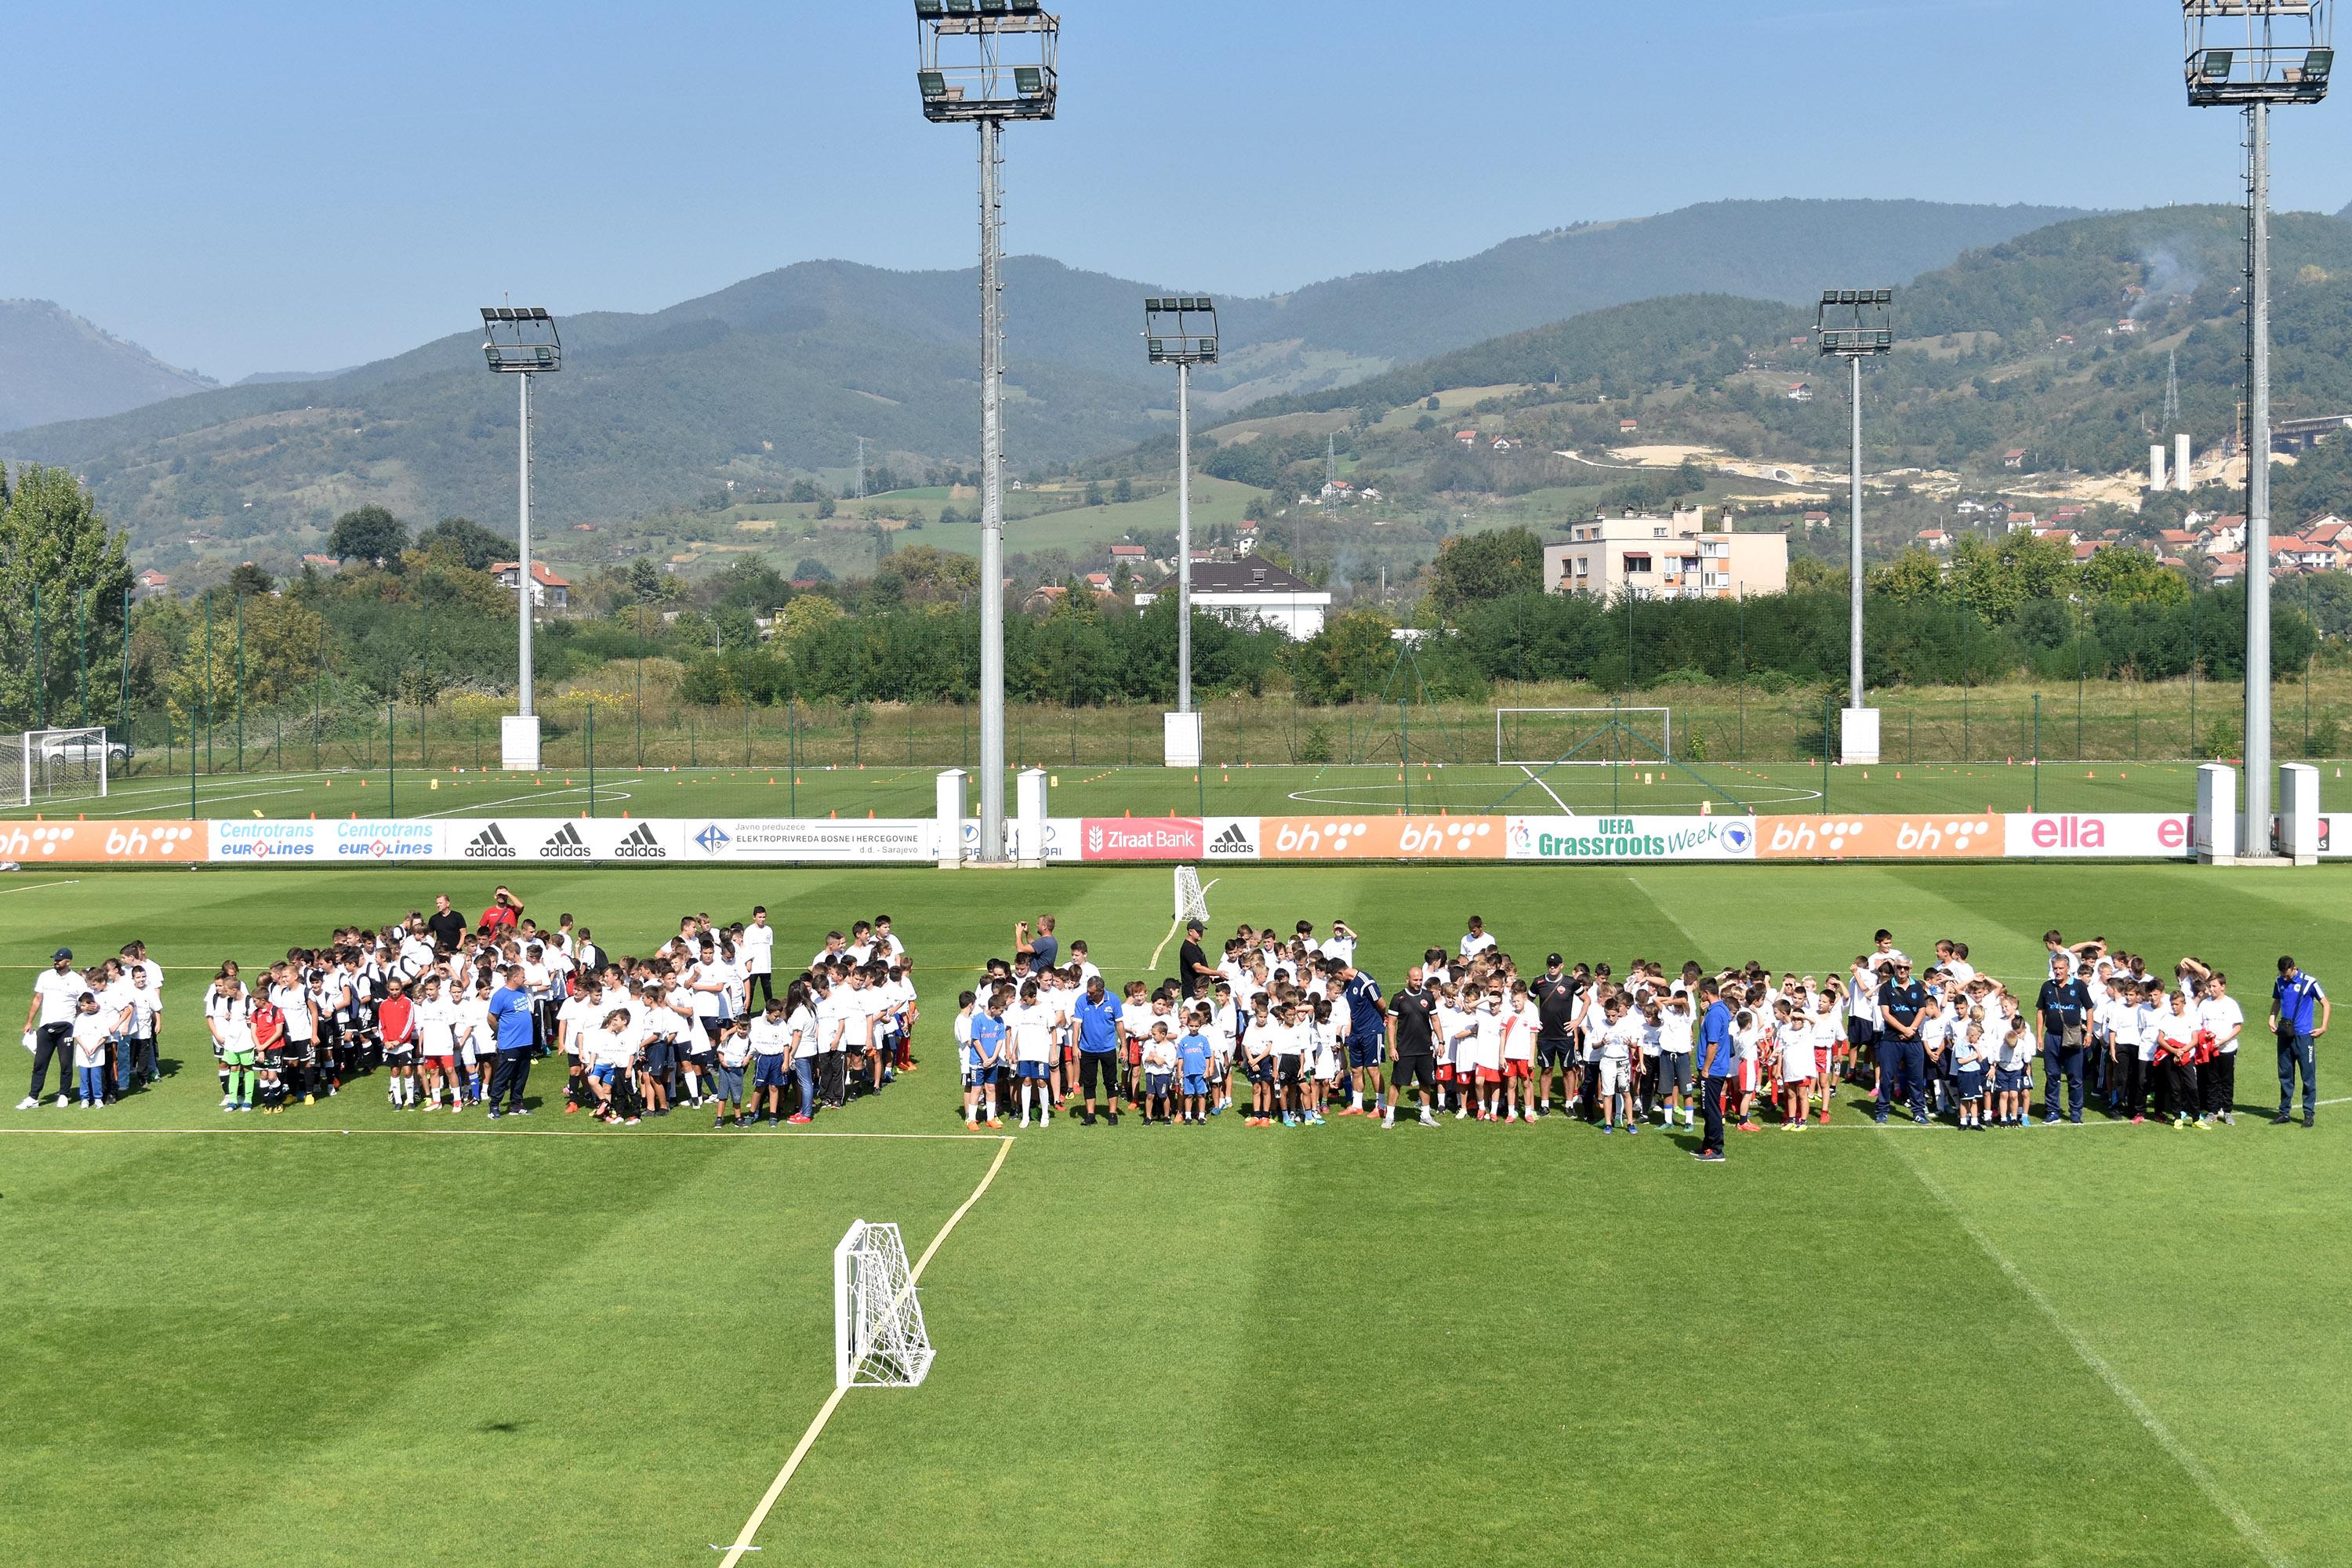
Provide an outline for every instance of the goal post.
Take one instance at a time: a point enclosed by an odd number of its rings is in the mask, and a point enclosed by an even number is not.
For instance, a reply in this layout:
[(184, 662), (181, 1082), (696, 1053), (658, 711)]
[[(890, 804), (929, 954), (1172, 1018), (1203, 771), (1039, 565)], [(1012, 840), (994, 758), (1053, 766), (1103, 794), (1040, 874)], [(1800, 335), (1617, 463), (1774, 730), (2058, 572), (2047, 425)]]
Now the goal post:
[(859, 1220), (852, 1225), (835, 1252), (836, 1386), (914, 1387), (923, 1383), (934, 1358), (899, 1229), (895, 1224), (874, 1224)]
[(101, 726), (38, 729), (0, 737), (0, 804), (24, 808), (58, 796), (104, 797), (109, 793), (110, 750), (107, 731)]
[(1497, 766), (1538, 768), (1560, 765), (1599, 765), (1620, 762), (1671, 762), (1675, 760), (1673, 710), (1664, 706), (1620, 707), (1503, 708), (1496, 709), (1496, 754)]

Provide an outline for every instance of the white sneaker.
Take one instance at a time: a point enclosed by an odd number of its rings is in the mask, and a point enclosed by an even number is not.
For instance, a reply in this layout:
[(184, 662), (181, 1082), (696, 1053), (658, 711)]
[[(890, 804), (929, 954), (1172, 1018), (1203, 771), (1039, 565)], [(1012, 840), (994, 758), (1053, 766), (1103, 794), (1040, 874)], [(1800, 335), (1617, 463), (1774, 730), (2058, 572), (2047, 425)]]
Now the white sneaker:
[(1427, 1109), (1423, 1109), (1420, 1113), (1420, 1123), (1424, 1126), (1435, 1127), (1441, 1125), (1434, 1114)]
[(56, 1104), (59, 1109), (66, 1108), (71, 1101), (71, 1095), (61, 1091), (57, 1098)]
[(39, 1100), (35, 1098), (28, 1096), (20, 1101), (16, 1108), (20, 1110), (26, 1110), (39, 1109)]
[(1393, 1111), (1384, 1115), (1381, 1123), (1383, 1130), (1392, 1129), (1395, 1123)]
[(1469, 1113), (1468, 1107), (1466, 1105), (1457, 1108), (1455, 1114), (1456, 1120), (1466, 1119)]

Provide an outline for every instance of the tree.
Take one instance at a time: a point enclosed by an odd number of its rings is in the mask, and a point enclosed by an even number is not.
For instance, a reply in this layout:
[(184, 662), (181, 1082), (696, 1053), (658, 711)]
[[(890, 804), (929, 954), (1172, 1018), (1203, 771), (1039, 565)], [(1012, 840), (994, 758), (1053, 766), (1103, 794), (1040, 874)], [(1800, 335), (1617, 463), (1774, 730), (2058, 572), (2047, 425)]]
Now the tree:
[(804, 582), (828, 583), (835, 581), (835, 574), (821, 561), (813, 557), (804, 557), (796, 565), (793, 572), (793, 579)]
[(1542, 590), (1543, 544), (1529, 529), (1509, 529), (1462, 536), (1444, 541), (1433, 568), (1432, 597), (1440, 612), (1450, 614), (1475, 603)]
[(1122, 477), (1116, 482), (1113, 491), (1113, 499), (1115, 502), (1121, 503), (1130, 502), (1134, 498), (1133, 485), (1129, 479)]
[(88, 491), (65, 469), (26, 465), (19, 468), (0, 513), (0, 712), (14, 725), (79, 723), (86, 708), (91, 722), (117, 719), (123, 626), (131, 578), (122, 532), (110, 534)]
[(337, 518), (330, 536), (329, 549), (339, 560), (380, 563), (389, 569), (396, 569), (409, 542), (406, 526), (384, 508), (370, 504)]
[(248, 597), (265, 596), (273, 593), (277, 585), (272, 574), (248, 561), (233, 569), (226, 582), (226, 587), (232, 595)]
[(820, 495), (815, 504), (814, 516), (819, 521), (828, 520), (836, 515), (837, 507), (833, 498), (828, 495)]
[(417, 549), (452, 555), (471, 571), (486, 571), (499, 560), (513, 558), (517, 547), (510, 542), (468, 519), (455, 517), (444, 519), (417, 535)]
[(1895, 560), (1868, 573), (1867, 586), (1872, 592), (1903, 601), (1927, 601), (1941, 596), (1944, 588), (1942, 566), (1928, 551), (1916, 545), (1906, 548)]
[(1098, 482), (1089, 481), (1085, 488), (1083, 494), (1083, 504), (1087, 507), (1100, 507), (1106, 504), (1103, 490)]

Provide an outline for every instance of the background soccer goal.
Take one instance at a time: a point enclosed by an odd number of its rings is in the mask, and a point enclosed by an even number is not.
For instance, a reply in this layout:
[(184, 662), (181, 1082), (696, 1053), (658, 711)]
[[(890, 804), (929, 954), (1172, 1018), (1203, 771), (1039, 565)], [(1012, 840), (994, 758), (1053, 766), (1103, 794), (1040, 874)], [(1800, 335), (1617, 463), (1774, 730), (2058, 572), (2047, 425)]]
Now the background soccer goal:
[(56, 797), (102, 797), (108, 794), (110, 750), (106, 731), (101, 727), (35, 730), (0, 737), (0, 805), (26, 807)]
[(1496, 754), (1497, 765), (1525, 767), (1671, 761), (1675, 758), (1672, 709), (1664, 707), (1615, 707), (1608, 708), (1498, 708), (1496, 711)]
[(934, 1358), (898, 1227), (894, 1224), (870, 1224), (861, 1220), (853, 1224), (835, 1252), (837, 1386), (912, 1387), (922, 1384)]

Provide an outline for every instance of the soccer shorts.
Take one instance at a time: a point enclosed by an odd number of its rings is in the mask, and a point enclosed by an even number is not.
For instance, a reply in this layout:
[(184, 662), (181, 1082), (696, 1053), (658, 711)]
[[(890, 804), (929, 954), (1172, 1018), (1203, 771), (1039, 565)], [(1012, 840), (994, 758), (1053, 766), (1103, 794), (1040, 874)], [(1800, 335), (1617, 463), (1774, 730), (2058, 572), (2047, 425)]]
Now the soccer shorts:
[(1505, 1075), (1503, 1068), (1488, 1068), (1482, 1066), (1475, 1072), (1476, 1080), (1482, 1085), (1490, 1086), (1501, 1082)]
[(1172, 1093), (1173, 1078), (1171, 1074), (1155, 1072), (1148, 1075), (1147, 1083), (1148, 1093), (1151, 1096), (1164, 1098)]
[(1275, 1058), (1270, 1056), (1265, 1056), (1245, 1062), (1245, 1075), (1251, 1083), (1272, 1086), (1276, 1081)]
[(644, 1068), (647, 1073), (656, 1076), (667, 1074), (675, 1066), (676, 1053), (674, 1043), (667, 1039), (649, 1039), (644, 1042)]
[(1868, 1020), (1852, 1017), (1849, 1021), (1848, 1043), (1854, 1051), (1859, 1052), (1869, 1048), (1874, 1043), (1877, 1032), (1874, 1025)]
[(594, 1083), (609, 1086), (615, 1081), (622, 1069), (617, 1064), (601, 1063), (589, 1068), (589, 1076)]
[(1662, 1052), (1655, 1058), (1657, 1066), (1657, 1090), (1662, 1094), (1673, 1092), (1689, 1093), (1694, 1085), (1692, 1053), (1687, 1052)]
[(1604, 1099), (1622, 1092), (1626, 1089), (1630, 1063), (1621, 1059), (1603, 1058), (1598, 1062), (1599, 1080), (1599, 1093)]
[(1020, 1079), (1044, 1081), (1049, 1078), (1051, 1063), (1040, 1060), (1024, 1060), (1017, 1063), (1017, 1075)]
[(421, 1053), (421, 1065), (437, 1070), (447, 1071), (454, 1070), (455, 1058), (453, 1052), (445, 1050), (433, 1050)]
[(408, 1066), (415, 1060), (415, 1048), (413, 1044), (405, 1043), (397, 1045), (386, 1045), (383, 1048), (383, 1056), (387, 1065)]
[(1530, 1079), (1533, 1075), (1533, 1062), (1521, 1058), (1508, 1058), (1504, 1063), (1502, 1076), (1508, 1079)]
[(718, 1097), (722, 1100), (740, 1101), (743, 1099), (744, 1072), (741, 1068), (732, 1068), (720, 1064), (711, 1069)]
[(1347, 1045), (1347, 1067), (1351, 1070), (1375, 1069), (1381, 1067), (1383, 1052), (1383, 1042), (1376, 1037), (1367, 1039), (1351, 1038)]
[(1284, 1088), (1294, 1087), (1300, 1083), (1303, 1058), (1298, 1055), (1278, 1054), (1274, 1058), (1277, 1079)]
[(2022, 1069), (2003, 1068), (1998, 1070), (1995, 1076), (1995, 1088), (1997, 1092), (2007, 1093), (2024, 1092), (2029, 1087), (2028, 1075)]
[(752, 1067), (752, 1082), (755, 1089), (773, 1088), (779, 1089), (784, 1088), (789, 1075), (784, 1065), (784, 1058), (782, 1053), (761, 1053), (754, 1056)]
[(1571, 1041), (1564, 1036), (1555, 1039), (1539, 1037), (1537, 1042), (1538, 1060), (1544, 1071), (1565, 1069), (1574, 1065), (1574, 1050)]
[(1755, 1093), (1759, 1079), (1757, 1063), (1752, 1059), (1743, 1059), (1738, 1064), (1737, 1083), (1738, 1091), (1744, 1094)]
[(1204, 1096), (1207, 1092), (1207, 1077), (1202, 1074), (1185, 1074), (1182, 1079), (1182, 1093), (1189, 1097)]
[(1959, 1068), (1956, 1076), (1959, 1097), (1964, 1100), (1978, 1100), (1983, 1097), (1985, 1089), (1985, 1070), (1980, 1065)]
[(1439, 1079), (1440, 1070), (1433, 1057), (1428, 1055), (1399, 1055), (1391, 1065), (1390, 1088), (1398, 1093), (1410, 1087), (1417, 1087), (1425, 1095), (1433, 1091)]

